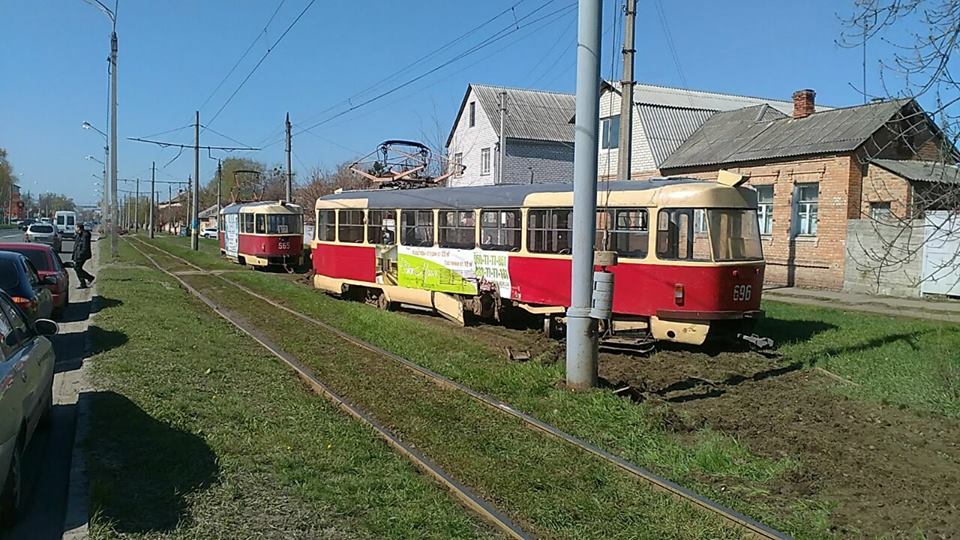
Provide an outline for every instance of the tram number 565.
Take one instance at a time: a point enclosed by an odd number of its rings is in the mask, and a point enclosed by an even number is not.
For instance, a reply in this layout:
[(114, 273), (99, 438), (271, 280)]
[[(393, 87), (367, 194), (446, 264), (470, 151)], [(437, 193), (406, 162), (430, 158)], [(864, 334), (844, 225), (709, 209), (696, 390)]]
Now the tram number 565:
[(738, 302), (746, 302), (750, 300), (752, 291), (752, 285), (735, 285), (733, 289), (733, 301)]
[(291, 246), (289, 241), (279, 241), (278, 244), (278, 249), (281, 250), (289, 250)]

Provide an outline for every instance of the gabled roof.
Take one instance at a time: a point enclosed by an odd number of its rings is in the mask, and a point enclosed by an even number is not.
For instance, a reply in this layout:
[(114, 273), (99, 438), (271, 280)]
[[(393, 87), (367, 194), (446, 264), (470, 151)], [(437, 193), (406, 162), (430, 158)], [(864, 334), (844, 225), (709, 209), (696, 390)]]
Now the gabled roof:
[(650, 147), (650, 151), (655, 164), (660, 164), (671, 154), (707, 120), (717, 111), (712, 110), (684, 108), (650, 104), (637, 104), (636, 111)]
[(912, 160), (873, 159), (869, 161), (879, 166), (910, 181), (937, 183), (960, 184), (960, 167), (953, 165), (947, 165), (939, 162)]
[[(638, 83), (634, 87), (634, 102), (638, 104), (653, 104), (665, 106), (722, 111), (728, 111), (761, 104), (766, 104), (786, 114), (790, 114), (793, 109), (793, 101), (780, 100), (758, 97), (678, 88)], [(622, 86), (619, 81), (603, 81), (605, 85), (620, 93)], [(827, 110), (831, 108), (817, 104), (817, 110)]]
[(683, 144), (660, 165), (662, 170), (773, 159), (817, 154), (847, 152), (855, 150), (908, 105), (914, 103), (912, 99), (900, 99), (818, 112), (800, 119), (766, 110), (761, 106), (717, 113), (708, 120)]
[(569, 121), (575, 110), (575, 96), (570, 94), (475, 84), (469, 84), (457, 115), (447, 139), (446, 146), (450, 145), (455, 131), (472, 91), (490, 122), (496, 134), (500, 134), (499, 93), (507, 92), (506, 101), (507, 116), (505, 137), (541, 141), (553, 141), (567, 143), (572, 143), (574, 139), (573, 125)]

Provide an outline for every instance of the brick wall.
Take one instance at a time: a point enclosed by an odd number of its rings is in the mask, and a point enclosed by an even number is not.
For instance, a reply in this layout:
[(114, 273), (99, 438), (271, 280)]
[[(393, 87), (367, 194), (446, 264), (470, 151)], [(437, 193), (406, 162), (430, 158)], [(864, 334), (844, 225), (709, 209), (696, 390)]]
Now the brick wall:
[(866, 219), (848, 220), (847, 245), (843, 289), (851, 292), (910, 297), (921, 297), (920, 279), (922, 275), (922, 245), (924, 241), (923, 225), (922, 221), (911, 225), (898, 223), (885, 224)]
[(862, 183), (862, 201), (860, 211), (862, 216), (870, 217), (870, 203), (877, 202), (889, 202), (892, 215), (899, 219), (907, 219), (911, 205), (912, 192), (910, 184), (907, 180), (876, 165), (869, 164)]
[(572, 144), (507, 139), (503, 184), (524, 184), (531, 183), (531, 172), (533, 183), (546, 183), (561, 182), (568, 183), (573, 181), (573, 162), (574, 152)]
[[(848, 217), (858, 215), (860, 210), (860, 162), (851, 155), (837, 155), (727, 168), (733, 172), (749, 175), (751, 185), (773, 185), (774, 191), (772, 234), (763, 237), (764, 254), (767, 264), (765, 276), (767, 286), (792, 285), (797, 287), (842, 290), (844, 279), (845, 246)], [(795, 236), (794, 202), (796, 184), (816, 182), (819, 186), (817, 235), (808, 237)], [(687, 171), (667, 171), (672, 175), (678, 175), (715, 180), (718, 170), (700, 170)]]

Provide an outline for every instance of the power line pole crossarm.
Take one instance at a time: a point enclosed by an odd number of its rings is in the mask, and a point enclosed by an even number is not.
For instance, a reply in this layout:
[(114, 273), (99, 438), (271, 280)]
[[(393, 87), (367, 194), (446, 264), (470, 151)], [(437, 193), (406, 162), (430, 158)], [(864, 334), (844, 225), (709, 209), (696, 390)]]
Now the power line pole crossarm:
[(621, 83), (621, 108), (618, 153), (618, 179), (623, 180), (631, 179), (632, 157), (632, 147), (634, 99), (634, 73), (636, 0), (625, 0), (625, 22), (623, 52), (623, 77)]
[(566, 382), (572, 389), (586, 389), (596, 385), (598, 376), (598, 322), (591, 317), (593, 290), (594, 252), (596, 221), (600, 64), (601, 50), (602, 0), (579, 0), (575, 122), (573, 227), (571, 301), (567, 316)]

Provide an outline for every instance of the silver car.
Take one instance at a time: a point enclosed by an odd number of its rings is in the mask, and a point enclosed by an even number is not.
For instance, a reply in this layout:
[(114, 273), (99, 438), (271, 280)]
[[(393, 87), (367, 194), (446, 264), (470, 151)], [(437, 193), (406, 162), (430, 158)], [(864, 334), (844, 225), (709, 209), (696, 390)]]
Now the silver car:
[(57, 334), (57, 324), (47, 319), (39, 319), (31, 325), (6, 293), (0, 292), (0, 359), (0, 440), (0, 525), (10, 526), (16, 519), (22, 505), (23, 463), (24, 452), (30, 451), (29, 444), (37, 427), (48, 422), (52, 408), (52, 389), (54, 372), (55, 354), (52, 344), (45, 336)]
[(28, 242), (43, 243), (52, 246), (56, 252), (60, 252), (62, 247), (62, 238), (59, 230), (56, 225), (47, 223), (36, 223), (30, 225), (24, 236), (24, 241)]

